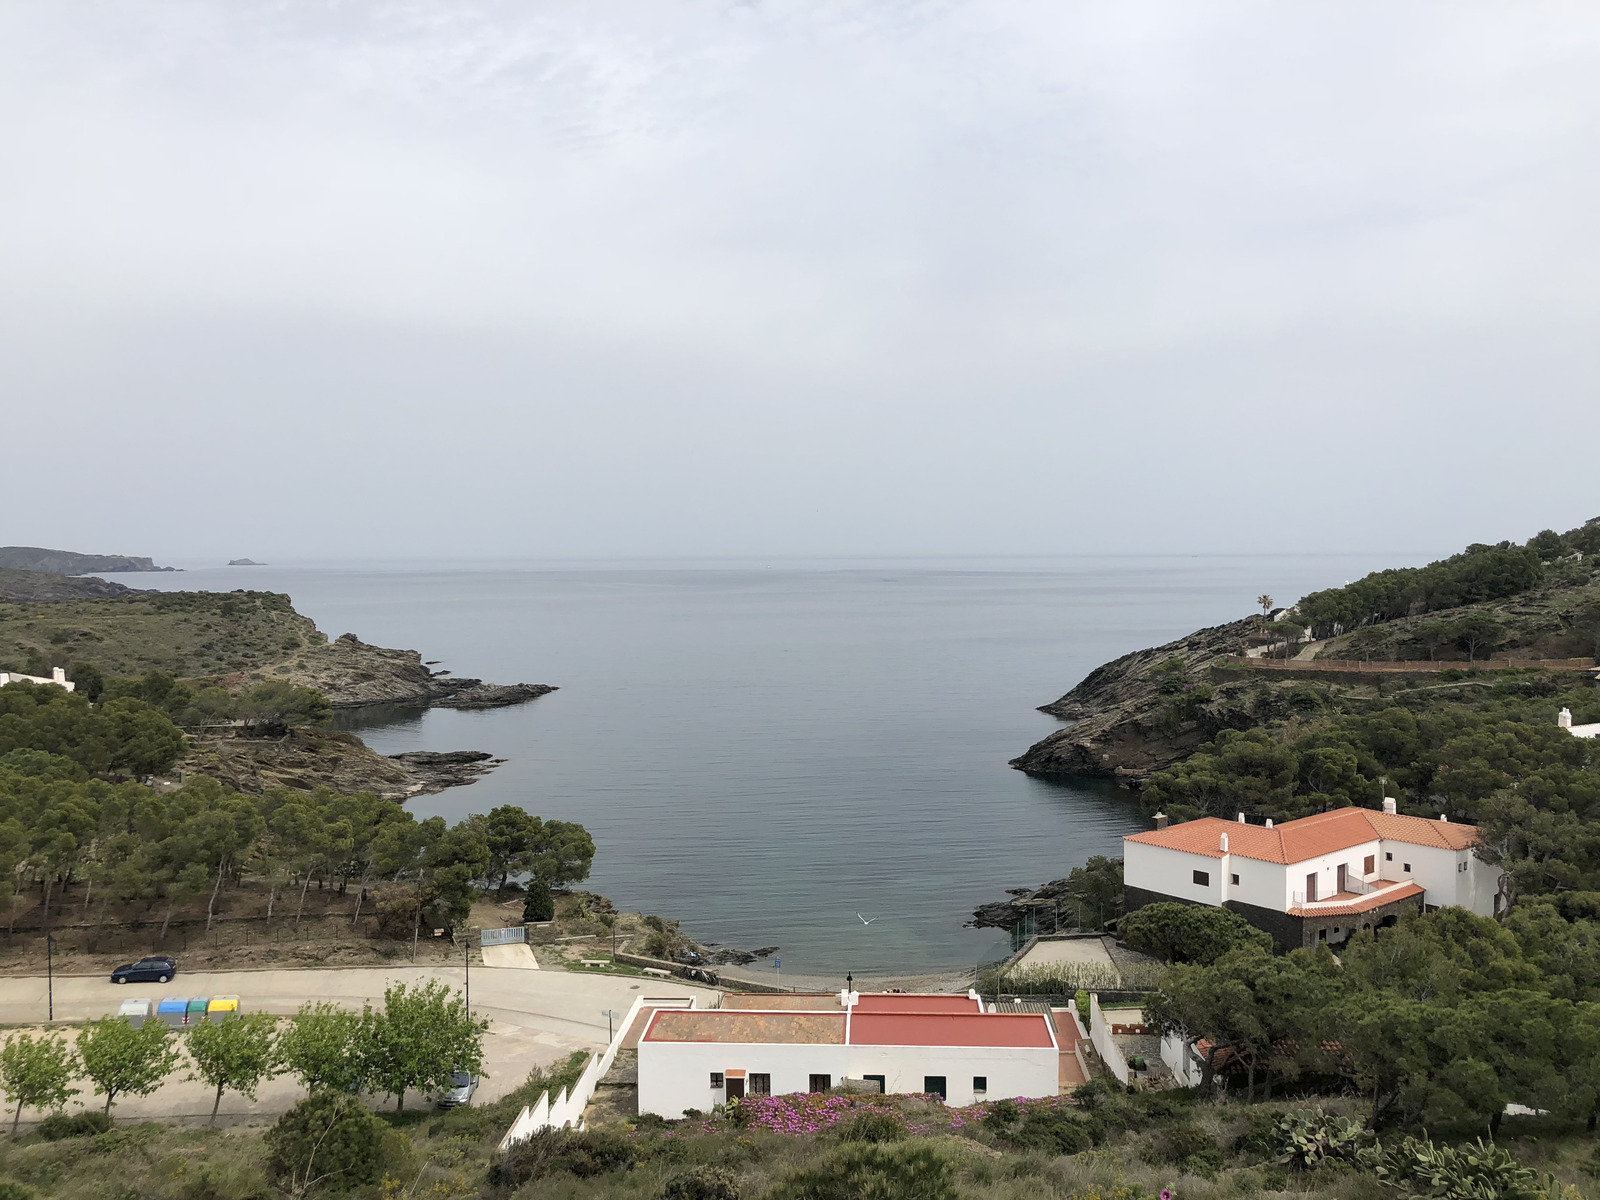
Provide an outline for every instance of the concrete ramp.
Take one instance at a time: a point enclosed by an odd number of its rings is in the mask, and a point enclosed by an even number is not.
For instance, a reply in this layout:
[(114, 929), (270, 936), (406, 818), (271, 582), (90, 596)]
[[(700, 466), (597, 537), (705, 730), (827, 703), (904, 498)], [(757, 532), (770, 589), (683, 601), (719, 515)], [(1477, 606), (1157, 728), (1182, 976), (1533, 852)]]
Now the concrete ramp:
[(481, 950), (484, 966), (488, 967), (538, 970), (538, 965), (530, 947), (524, 943), (483, 946)]

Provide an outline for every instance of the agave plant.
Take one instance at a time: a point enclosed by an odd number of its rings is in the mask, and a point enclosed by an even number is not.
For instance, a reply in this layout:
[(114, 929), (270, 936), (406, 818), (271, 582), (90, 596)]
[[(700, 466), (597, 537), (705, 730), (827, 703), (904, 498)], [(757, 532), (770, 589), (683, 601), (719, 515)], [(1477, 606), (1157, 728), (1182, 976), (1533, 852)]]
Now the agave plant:
[(1273, 1137), (1280, 1154), (1280, 1162), (1303, 1169), (1309, 1169), (1334, 1161), (1355, 1161), (1358, 1152), (1372, 1143), (1372, 1136), (1362, 1127), (1349, 1119), (1317, 1109), (1287, 1114), (1276, 1123)]

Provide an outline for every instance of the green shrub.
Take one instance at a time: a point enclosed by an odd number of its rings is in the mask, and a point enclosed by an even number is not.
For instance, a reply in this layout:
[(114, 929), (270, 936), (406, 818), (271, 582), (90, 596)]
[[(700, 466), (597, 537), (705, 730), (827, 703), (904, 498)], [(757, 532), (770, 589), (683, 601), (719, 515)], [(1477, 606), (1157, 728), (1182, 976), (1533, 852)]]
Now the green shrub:
[(1045, 1110), (1028, 1114), (1019, 1129), (1009, 1135), (1009, 1140), (1019, 1149), (1066, 1155), (1080, 1153), (1088, 1149), (1092, 1139), (1087, 1124), (1070, 1113), (1059, 1110)]
[(1165, 1129), (1145, 1153), (1146, 1159), (1151, 1162), (1176, 1164), (1189, 1173), (1213, 1180), (1222, 1167), (1222, 1154), (1212, 1138), (1196, 1126), (1185, 1121)]
[(555, 918), (555, 902), (548, 886), (530, 881), (529, 888), (522, 916), (524, 923), (547, 922)]
[(377, 1178), (386, 1126), (363, 1107), (354, 1097), (339, 1093), (318, 1092), (286, 1112), (265, 1136), (270, 1171), (293, 1191), (312, 1185), (335, 1192), (372, 1182)]
[(888, 1113), (868, 1111), (839, 1122), (833, 1127), (833, 1133), (840, 1141), (878, 1144), (900, 1140), (906, 1136), (906, 1131), (900, 1122)]
[(33, 1189), (22, 1184), (12, 1181), (0, 1181), (0, 1200), (34, 1200), (36, 1193)]
[(740, 1192), (736, 1178), (731, 1171), (713, 1166), (699, 1166), (668, 1180), (657, 1194), (658, 1200), (740, 1200)]
[(851, 1144), (832, 1152), (821, 1164), (791, 1174), (768, 1193), (767, 1200), (882, 1200), (957, 1200), (951, 1163), (926, 1143), (914, 1141), (892, 1146)]
[(984, 1126), (994, 1132), (1003, 1134), (1009, 1131), (1019, 1118), (1020, 1110), (1013, 1100), (1003, 1099), (993, 1103), (981, 1122)]
[(97, 1111), (83, 1111), (75, 1114), (55, 1113), (48, 1116), (40, 1123), (37, 1131), (42, 1138), (52, 1142), (71, 1138), (93, 1136), (107, 1132), (113, 1127), (113, 1121), (107, 1114)]
[(584, 1179), (631, 1166), (636, 1157), (635, 1147), (619, 1134), (602, 1131), (573, 1131), (545, 1129), (510, 1147), (489, 1170), (490, 1183), (504, 1190), (514, 1190), (531, 1180), (564, 1171)]

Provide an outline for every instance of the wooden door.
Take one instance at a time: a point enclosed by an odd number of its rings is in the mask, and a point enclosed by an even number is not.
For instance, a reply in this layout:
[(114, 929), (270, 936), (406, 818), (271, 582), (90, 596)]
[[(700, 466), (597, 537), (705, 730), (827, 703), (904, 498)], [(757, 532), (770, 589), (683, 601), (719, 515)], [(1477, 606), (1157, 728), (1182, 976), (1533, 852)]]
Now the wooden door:
[(1306, 876), (1305, 898), (1307, 902), (1317, 901), (1317, 885), (1318, 875), (1314, 871)]
[(728, 1101), (745, 1098), (746, 1090), (746, 1082), (744, 1077), (726, 1077), (725, 1082), (725, 1096)]
[(1339, 864), (1336, 870), (1336, 892), (1341, 893), (1347, 891), (1347, 866), (1343, 864)]

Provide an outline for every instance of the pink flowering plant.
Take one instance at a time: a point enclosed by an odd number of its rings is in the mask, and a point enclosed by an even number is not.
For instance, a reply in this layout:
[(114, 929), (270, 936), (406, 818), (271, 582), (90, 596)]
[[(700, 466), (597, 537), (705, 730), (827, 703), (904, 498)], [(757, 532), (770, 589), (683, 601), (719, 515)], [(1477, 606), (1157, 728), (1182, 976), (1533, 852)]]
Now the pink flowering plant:
[[(750, 1096), (731, 1102), (724, 1111), (699, 1123), (705, 1132), (722, 1132), (730, 1127), (758, 1129), (786, 1136), (800, 1137), (828, 1132), (839, 1124), (871, 1113), (889, 1117), (909, 1135), (935, 1135), (956, 1133), (982, 1122), (995, 1102), (987, 1101), (960, 1108), (945, 1106), (936, 1095), (856, 1095), (829, 1093), (799, 1093), (782, 1095)], [(1018, 1098), (1010, 1102), (1021, 1116), (1073, 1107), (1069, 1098), (1052, 1097), (1036, 1099)]]

